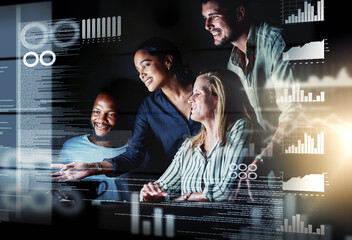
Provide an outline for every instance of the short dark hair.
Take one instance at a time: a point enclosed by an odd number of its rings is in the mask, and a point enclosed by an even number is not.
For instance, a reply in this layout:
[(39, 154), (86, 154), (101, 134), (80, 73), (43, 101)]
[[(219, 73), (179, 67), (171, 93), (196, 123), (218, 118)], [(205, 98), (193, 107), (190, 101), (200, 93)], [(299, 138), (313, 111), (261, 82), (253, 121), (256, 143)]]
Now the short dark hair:
[(205, 3), (212, 1), (216, 2), (223, 8), (225, 8), (231, 11), (234, 11), (237, 7), (242, 6), (247, 7), (248, 1), (250, 0), (201, 0), (202, 5), (203, 4), (207, 4)]
[(218, 3), (221, 8), (225, 8), (230, 13), (235, 11), (239, 6), (243, 6), (246, 10), (246, 19), (250, 19), (251, 13), (250, 8), (249, 8), (251, 0), (200, 0), (202, 4), (205, 4), (211, 1), (216, 2)]

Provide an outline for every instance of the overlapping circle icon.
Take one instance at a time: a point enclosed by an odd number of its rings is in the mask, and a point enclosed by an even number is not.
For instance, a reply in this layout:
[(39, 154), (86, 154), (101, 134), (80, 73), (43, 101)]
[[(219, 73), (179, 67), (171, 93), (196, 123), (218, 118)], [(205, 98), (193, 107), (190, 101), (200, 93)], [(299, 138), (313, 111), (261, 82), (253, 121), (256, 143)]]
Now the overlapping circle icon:
[[(32, 51), (25, 54), (23, 58), (23, 63), (28, 67), (33, 67), (37, 65), (39, 61), (44, 66), (49, 66), (53, 65), (56, 60), (56, 56), (54, 52), (49, 50), (45, 50), (47, 51), (42, 52), (39, 57), (38, 54), (36, 52), (32, 52)], [(44, 56), (48, 54), (51, 55), (52, 59), (50, 62), (45, 62), (44, 60)], [(27, 59), (29, 56), (33, 56), (35, 59), (33, 63), (28, 63)]]
[[(38, 50), (44, 48), (50, 39), (50, 44), (54, 44), (58, 47), (68, 47), (72, 45), (76, 42), (79, 37), (79, 25), (75, 22), (71, 20), (62, 20), (57, 22), (52, 26), (50, 26), (41, 22), (33, 22), (28, 24), (24, 26), (20, 34), (20, 39), (24, 47), (28, 49), (32, 50), (26, 53), (23, 57), (23, 61), (24, 65), (28, 67), (32, 67), (36, 66), (40, 62), (44, 66), (50, 66), (54, 64), (56, 60), (56, 55), (53, 51), (49, 50), (45, 50), (39, 56), (34, 50)], [(52, 57), (50, 61), (43, 60), (48, 57)], [(35, 61), (28, 61), (29, 58), (33, 58)]]
[(61, 20), (56, 23), (52, 26), (48, 26), (48, 25), (41, 22), (33, 22), (28, 24), (24, 26), (20, 34), (20, 39), (24, 47), (28, 49), (35, 50), (39, 49), (43, 47), (47, 44), (50, 39), (50, 42), (59, 47), (67, 47), (72, 45), (78, 40), (80, 31), (79, 28), (79, 24), (71, 20)]
[(40, 48), (44, 46), (47, 43), (49, 35), (49, 31), (47, 27), (47, 26), (42, 23), (38, 22), (34, 22), (27, 24), (22, 30), (20, 34), (20, 39), (24, 47), (35, 50)]
[[(247, 165), (243, 163), (239, 164), (231, 164), (229, 167), (230, 170), (229, 177), (235, 179), (235, 178), (244, 179), (248, 178), (252, 180), (256, 179), (257, 178), (257, 174), (255, 171), (257, 170), (257, 166), (255, 164), (251, 164)], [(247, 171), (248, 169), (248, 173)]]

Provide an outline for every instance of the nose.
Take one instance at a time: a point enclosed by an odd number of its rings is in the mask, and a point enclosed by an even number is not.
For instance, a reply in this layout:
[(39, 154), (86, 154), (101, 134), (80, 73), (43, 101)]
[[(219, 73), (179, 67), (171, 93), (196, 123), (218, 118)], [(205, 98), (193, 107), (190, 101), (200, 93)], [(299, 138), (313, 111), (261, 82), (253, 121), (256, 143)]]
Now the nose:
[(192, 104), (194, 101), (193, 97), (194, 95), (193, 94), (189, 97), (188, 102), (190, 104)]
[(108, 122), (106, 114), (100, 114), (97, 118), (97, 120), (101, 121), (99, 122), (105, 124)]
[(211, 19), (210, 18), (206, 18), (205, 21), (205, 29), (209, 31), (210, 31), (210, 30), (212, 26)]
[(139, 77), (142, 81), (143, 80), (146, 74), (143, 72), (143, 71), (142, 69), (139, 73)]

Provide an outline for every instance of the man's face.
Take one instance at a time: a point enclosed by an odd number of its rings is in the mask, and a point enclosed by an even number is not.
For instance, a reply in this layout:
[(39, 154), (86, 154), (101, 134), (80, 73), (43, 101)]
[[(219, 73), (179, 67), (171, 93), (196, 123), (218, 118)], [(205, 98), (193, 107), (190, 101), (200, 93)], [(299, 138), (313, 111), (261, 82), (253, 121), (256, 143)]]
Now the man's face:
[(233, 27), (235, 19), (230, 17), (226, 9), (220, 7), (216, 1), (210, 1), (202, 5), (202, 14), (205, 20), (205, 27), (213, 36), (215, 45), (220, 46), (231, 42), (235, 40), (234, 31)]
[(95, 137), (102, 138), (102, 139), (108, 137), (108, 136), (111, 131), (115, 126), (117, 122), (117, 106), (113, 98), (107, 94), (103, 93), (102, 93), (97, 96), (97, 97), (94, 103), (91, 116), (91, 123)]

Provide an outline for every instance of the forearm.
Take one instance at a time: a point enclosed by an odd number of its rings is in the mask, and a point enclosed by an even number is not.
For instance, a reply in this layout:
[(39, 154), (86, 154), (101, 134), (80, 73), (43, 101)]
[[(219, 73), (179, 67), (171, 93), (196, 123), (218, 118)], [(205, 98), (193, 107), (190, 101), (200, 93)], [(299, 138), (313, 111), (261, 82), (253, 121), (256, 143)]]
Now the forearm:
[(129, 146), (124, 153), (121, 154), (113, 158), (108, 158), (104, 159), (104, 162), (109, 163), (109, 165), (107, 165), (109, 171), (107, 174), (113, 176), (117, 176), (135, 169), (136, 168), (143, 162), (145, 155), (145, 150), (140, 148), (136, 148), (133, 146)]
[(203, 192), (198, 192), (196, 193), (192, 193), (188, 199), (188, 201), (194, 201), (205, 202), (209, 202), (209, 198), (208, 200), (204, 195)]
[(111, 173), (113, 169), (113, 165), (109, 162), (105, 161), (100, 161), (102, 162), (97, 162), (89, 163), (88, 167), (89, 171), (89, 175), (109, 174)]
[(179, 201), (190, 201), (205, 202), (209, 202), (209, 198), (208, 200), (204, 195), (203, 192), (198, 192), (196, 193), (187, 193), (184, 195), (174, 199), (172, 200)]

